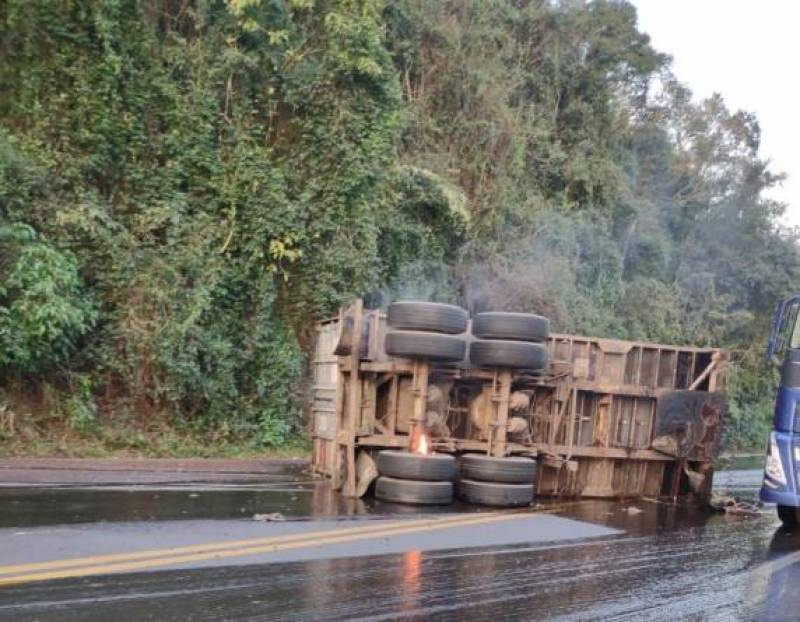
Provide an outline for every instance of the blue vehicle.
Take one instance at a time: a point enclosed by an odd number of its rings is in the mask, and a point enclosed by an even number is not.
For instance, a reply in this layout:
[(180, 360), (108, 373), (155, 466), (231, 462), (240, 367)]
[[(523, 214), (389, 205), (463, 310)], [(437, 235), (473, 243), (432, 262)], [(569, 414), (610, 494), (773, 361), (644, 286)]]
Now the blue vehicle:
[(777, 504), (777, 511), (780, 519), (786, 526), (797, 526), (800, 522), (800, 324), (799, 320), (800, 294), (778, 303), (774, 317), (767, 352), (768, 360), (781, 366), (781, 378), (775, 403), (773, 427), (767, 443), (764, 477), (760, 493), (761, 501)]

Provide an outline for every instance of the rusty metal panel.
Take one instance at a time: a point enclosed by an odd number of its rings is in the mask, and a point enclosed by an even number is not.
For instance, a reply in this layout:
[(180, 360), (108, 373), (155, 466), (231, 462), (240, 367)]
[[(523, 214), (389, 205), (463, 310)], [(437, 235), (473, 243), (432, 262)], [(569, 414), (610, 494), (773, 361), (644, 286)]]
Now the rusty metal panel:
[(656, 422), (653, 446), (661, 451), (680, 458), (702, 460), (715, 457), (721, 437), (721, 425), (726, 409), (726, 402), (724, 394), (683, 390), (665, 392), (659, 396), (656, 417)]

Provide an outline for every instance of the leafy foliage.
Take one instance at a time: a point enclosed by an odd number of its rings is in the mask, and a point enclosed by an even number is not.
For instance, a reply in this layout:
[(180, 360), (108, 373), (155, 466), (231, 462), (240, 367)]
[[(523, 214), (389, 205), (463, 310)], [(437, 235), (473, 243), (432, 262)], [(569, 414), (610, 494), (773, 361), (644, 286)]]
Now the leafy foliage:
[(145, 426), (159, 416), (174, 425), (270, 445), (281, 444), (299, 428), (304, 356), (315, 321), (357, 294), (379, 304), (398, 295), (457, 301), (477, 310), (493, 307), (546, 312), (560, 329), (604, 335), (732, 347), (738, 360), (733, 380), (732, 443), (755, 444), (767, 418), (768, 375), (752, 345), (763, 342), (773, 301), (791, 291), (800, 271), (796, 236), (776, 223), (784, 207), (765, 198), (764, 191), (779, 181), (758, 153), (760, 130), (753, 115), (728, 110), (719, 95), (698, 104), (670, 72), (668, 61), (637, 28), (635, 9), (624, 1), (558, 2), (495, 0), (289, 0), (42, 2), (8, 0), (0, 5), (0, 231), (0, 366), (29, 385), (55, 386), (66, 395), (64, 412), (74, 430), (90, 435), (100, 421), (130, 418)]
[(0, 226), (0, 368), (16, 369), (24, 372), (45, 371), (68, 360), (75, 348), (77, 339), (91, 327), (96, 317), (93, 305), (83, 294), (76, 259), (69, 254), (61, 252), (38, 239), (34, 231), (26, 225)]

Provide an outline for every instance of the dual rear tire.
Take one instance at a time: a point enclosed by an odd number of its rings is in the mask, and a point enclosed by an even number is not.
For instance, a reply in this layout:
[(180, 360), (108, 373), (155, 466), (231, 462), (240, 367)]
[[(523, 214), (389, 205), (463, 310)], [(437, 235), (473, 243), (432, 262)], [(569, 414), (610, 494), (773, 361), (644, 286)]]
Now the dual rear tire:
[(453, 499), (453, 481), (458, 473), (455, 458), (447, 454), (429, 454), (425, 455), (396, 450), (385, 450), (378, 453), (377, 468), (380, 475), (376, 483), (375, 494), (376, 498), (382, 501), (398, 503), (427, 505), (450, 504)]
[(460, 334), (466, 332), (468, 321), (468, 313), (458, 306), (440, 303), (416, 301), (401, 301), (390, 304), (387, 311), (387, 323), (390, 328), (401, 330), (420, 331), (447, 334)]
[(443, 505), (450, 504), (453, 499), (453, 483), (448, 481), (425, 481), (401, 479), (381, 475), (376, 482), (375, 494), (376, 498), (382, 501), (397, 503), (421, 505)]
[(545, 342), (549, 336), (549, 320), (541, 316), (525, 313), (499, 312), (485, 312), (476, 314), (472, 326), (472, 334), (480, 339), (520, 341), (527, 342)]
[(385, 349), (388, 355), (411, 359), (423, 359), (441, 362), (458, 362), (464, 360), (466, 353), (466, 340), (460, 335), (466, 331), (468, 322), (468, 315), (465, 310), (453, 305), (426, 302), (400, 301), (389, 305), (387, 313), (387, 324), (389, 328), (385, 338)]
[[(437, 303), (410, 301), (402, 301), (390, 304), (387, 313), (387, 323), (390, 330), (386, 333), (385, 346), (387, 354), (403, 358), (428, 360), (442, 362), (458, 362), (465, 359), (467, 347), (466, 339), (462, 335), (468, 327), (468, 313), (463, 309), (453, 305)], [(477, 339), (470, 344), (469, 359), (471, 364), (478, 367), (519, 369), (537, 371), (547, 367), (548, 353), (545, 343), (549, 335), (549, 320), (541, 316), (523, 313), (486, 312), (477, 314), (473, 320), (472, 333)]]
[(488, 367), (493, 368), (497, 367), (518, 369), (541, 370), (547, 365), (548, 354), (546, 348), (543, 344), (518, 341), (484, 340), (475, 340), (470, 345), (470, 362), (477, 367)]
[(477, 367), (516, 369), (538, 371), (546, 368), (548, 360), (548, 351), (545, 343), (549, 336), (549, 320), (541, 316), (524, 313), (486, 312), (475, 315), (472, 325), (472, 333), (477, 339), (470, 344), (470, 362)]
[(459, 498), (470, 503), (498, 507), (517, 507), (530, 505), (534, 499), (533, 484), (512, 484), (463, 479), (458, 484)]
[(478, 454), (465, 454), (461, 459), (461, 478), (458, 485), (458, 494), (459, 498), (470, 503), (499, 507), (516, 507), (530, 505), (534, 497), (534, 482), (536, 464), (533, 460), (522, 457), (509, 457), (499, 458)]
[(386, 332), (385, 349), (388, 354), (402, 358), (421, 358), (434, 361), (447, 362), (456, 362), (464, 359), (466, 352), (466, 341), (462, 338), (457, 336), (417, 331), (400, 330)]
[[(458, 475), (455, 458), (447, 454), (434, 454), (424, 455), (396, 450), (385, 450), (378, 453), (377, 466), (380, 475), (376, 483), (375, 494), (377, 499), (387, 502), (421, 505), (448, 504), (452, 502), (454, 495), (453, 481)], [(495, 458), (480, 454), (466, 454), (461, 458), (460, 467), (461, 478), (457, 486), (458, 498), (470, 503), (499, 507), (516, 507), (529, 505), (534, 499), (533, 481), (535, 476), (536, 464), (533, 460), (522, 457)]]
[(457, 465), (454, 457), (448, 454), (418, 454), (396, 450), (385, 450), (378, 453), (377, 466), (378, 472), (383, 476), (412, 480), (453, 482), (457, 474)]
[(506, 457), (500, 458), (492, 457), (482, 454), (464, 454), (461, 458), (460, 465), (461, 477), (467, 479), (501, 483), (518, 484), (532, 484), (535, 476), (536, 464), (532, 459), (521, 457)]

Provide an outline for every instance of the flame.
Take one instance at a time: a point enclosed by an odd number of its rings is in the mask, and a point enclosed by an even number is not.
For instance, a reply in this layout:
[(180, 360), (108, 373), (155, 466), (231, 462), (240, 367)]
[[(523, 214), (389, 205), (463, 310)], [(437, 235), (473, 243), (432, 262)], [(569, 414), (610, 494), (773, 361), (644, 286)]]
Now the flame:
[(419, 441), (417, 446), (416, 453), (423, 455), (426, 455), (430, 453), (429, 444), (427, 436), (424, 432), (420, 433)]

